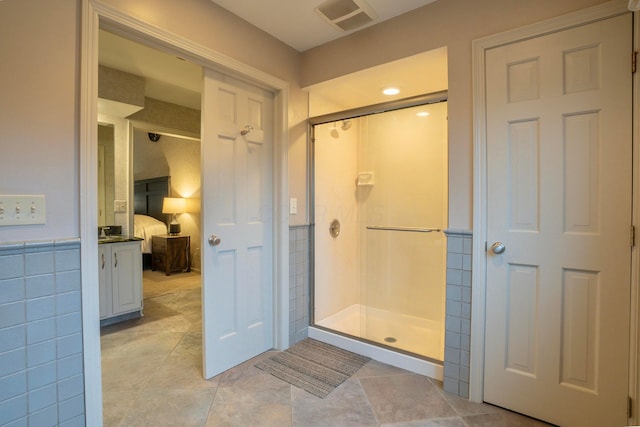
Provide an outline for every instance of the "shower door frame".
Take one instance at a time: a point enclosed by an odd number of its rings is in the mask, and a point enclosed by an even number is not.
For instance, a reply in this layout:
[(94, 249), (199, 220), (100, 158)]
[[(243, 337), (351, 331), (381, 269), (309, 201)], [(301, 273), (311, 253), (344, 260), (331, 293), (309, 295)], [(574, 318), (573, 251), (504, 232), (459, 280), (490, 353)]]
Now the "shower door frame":
[(316, 324), (315, 313), (315, 198), (315, 126), (350, 119), (424, 105), (448, 101), (448, 91), (444, 90), (427, 94), (346, 110), (308, 118), (308, 133), (309, 137), (307, 150), (308, 154), (308, 203), (307, 210), (309, 217), (309, 326), (348, 338), (372, 345), (398, 353), (440, 364), (445, 361), (436, 361), (431, 358), (378, 342), (351, 335)]

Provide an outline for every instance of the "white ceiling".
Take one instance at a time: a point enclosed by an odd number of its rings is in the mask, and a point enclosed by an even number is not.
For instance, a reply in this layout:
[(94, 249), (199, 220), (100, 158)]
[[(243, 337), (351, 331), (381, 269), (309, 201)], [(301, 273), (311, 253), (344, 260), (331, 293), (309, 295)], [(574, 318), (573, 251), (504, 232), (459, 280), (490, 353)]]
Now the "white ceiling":
[[(310, 94), (310, 116), (312, 117), (386, 102), (440, 91), (448, 89), (448, 73), (447, 48), (443, 47), (360, 71), (314, 85), (306, 88)], [(399, 94), (392, 96), (383, 95), (381, 90), (388, 87), (394, 87), (400, 90)]]
[[(447, 89), (447, 53), (445, 47), (344, 76), (306, 88), (310, 93), (310, 115), (314, 116)], [(146, 96), (200, 110), (200, 96), (202, 88), (202, 67), (105, 31), (101, 31), (99, 45), (99, 64), (144, 77), (146, 81)], [(212, 0), (272, 34), (276, 37), (298, 49), (323, 43), (348, 34), (340, 33), (318, 16), (313, 10), (322, 0)], [(366, 0), (377, 11), (379, 22), (436, 0)], [(398, 87), (402, 92), (394, 97), (386, 97), (381, 94), (381, 89), (390, 85)], [(286, 19), (286, 26), (282, 21)]]
[[(314, 9), (324, 1), (321, 0), (210, 0), (301, 52), (325, 43), (366, 27), (362, 27), (350, 32), (345, 32), (337, 29), (321, 18)], [(375, 11), (377, 18), (367, 26), (371, 26), (436, 1), (437, 0), (364, 0)]]

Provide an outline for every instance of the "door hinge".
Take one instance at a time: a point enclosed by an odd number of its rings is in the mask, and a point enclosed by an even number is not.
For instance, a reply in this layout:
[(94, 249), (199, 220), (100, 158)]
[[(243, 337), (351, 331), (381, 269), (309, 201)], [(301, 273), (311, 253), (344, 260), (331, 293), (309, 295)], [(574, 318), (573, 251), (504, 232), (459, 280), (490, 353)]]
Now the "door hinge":
[(631, 231), (630, 229), (631, 237), (630, 235), (631, 246), (632, 248), (636, 246), (635, 245), (636, 237), (635, 239), (636, 233), (635, 226), (633, 225), (631, 225)]
[(632, 74), (636, 72), (637, 68), (637, 51), (633, 51), (632, 54), (631, 62)]
[(627, 410), (628, 414), (628, 418), (632, 418), (633, 416), (633, 401), (631, 397), (629, 395), (628, 400), (628, 406)]

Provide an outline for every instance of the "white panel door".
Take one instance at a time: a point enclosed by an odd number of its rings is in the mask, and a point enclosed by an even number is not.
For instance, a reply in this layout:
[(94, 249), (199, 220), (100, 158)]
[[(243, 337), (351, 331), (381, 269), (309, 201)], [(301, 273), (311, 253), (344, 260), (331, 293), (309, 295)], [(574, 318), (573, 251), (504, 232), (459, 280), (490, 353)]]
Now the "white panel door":
[[(203, 246), (202, 251), (204, 376), (210, 378), (273, 347), (273, 278), (272, 197), (273, 101), (271, 93), (205, 69), (202, 121), (202, 214)], [(219, 237), (219, 242), (207, 243), (211, 236)]]
[[(488, 208), (487, 217), (487, 275), (484, 397), (485, 401), (563, 426), (623, 426), (627, 420), (630, 274), (632, 85), (630, 65), (632, 18), (630, 14), (489, 50), (486, 55)], [(505, 251), (490, 249), (495, 242), (503, 242)]]

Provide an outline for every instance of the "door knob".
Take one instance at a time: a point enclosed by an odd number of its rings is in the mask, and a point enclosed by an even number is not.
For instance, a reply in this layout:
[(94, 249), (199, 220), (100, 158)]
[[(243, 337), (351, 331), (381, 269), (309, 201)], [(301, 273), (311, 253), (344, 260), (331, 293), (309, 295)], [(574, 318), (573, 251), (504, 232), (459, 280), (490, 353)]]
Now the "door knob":
[(501, 254), (505, 252), (506, 248), (506, 246), (501, 242), (496, 242), (494, 243), (493, 243), (490, 249), (495, 254)]
[(209, 244), (212, 246), (218, 246), (221, 242), (221, 238), (215, 235), (211, 235), (208, 239)]

